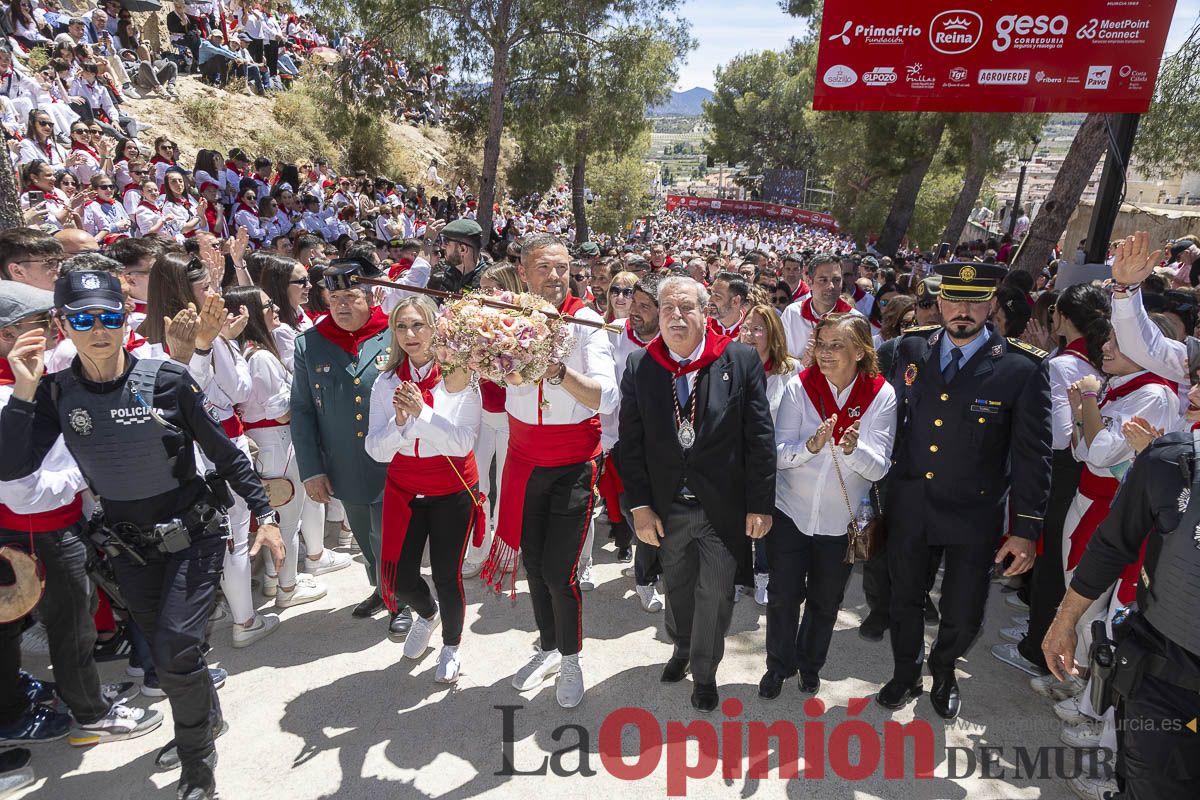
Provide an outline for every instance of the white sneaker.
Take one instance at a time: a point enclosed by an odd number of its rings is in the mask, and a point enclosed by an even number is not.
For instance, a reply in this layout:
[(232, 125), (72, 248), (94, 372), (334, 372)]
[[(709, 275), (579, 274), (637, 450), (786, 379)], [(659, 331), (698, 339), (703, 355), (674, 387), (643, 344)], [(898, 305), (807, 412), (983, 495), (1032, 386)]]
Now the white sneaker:
[(526, 691), (537, 687), (549, 676), (559, 672), (563, 658), (558, 650), (544, 651), (535, 646), (536, 652), (529, 662), (516, 673), (511, 684), (519, 691)]
[(473, 577), (479, 574), (482, 569), (483, 564), (464, 560), (461, 571), (462, 577)]
[(766, 573), (755, 573), (754, 578), (754, 598), (756, 603), (761, 606), (766, 606), (768, 603), (768, 591), (769, 575)]
[(1074, 725), (1064, 724), (1060, 737), (1061, 741), (1070, 746), (1079, 749), (1090, 749), (1099, 747), (1104, 722), (1100, 720), (1089, 718)]
[(1079, 696), (1065, 698), (1057, 702), (1053, 707), (1055, 715), (1063, 722), (1072, 725), (1076, 725), (1089, 719), (1091, 719), (1080, 710), (1080, 700)]
[(444, 645), (439, 653), (438, 664), (434, 680), (439, 683), (450, 684), (456, 683), (460, 671), (461, 665), (457, 646)]
[(228, 625), (233, 623), (232, 615), (230, 610), (226, 601), (223, 598), (215, 604), (209, 619), (209, 625), (213, 627)]
[(352, 558), (349, 554), (336, 552), (328, 548), (324, 548), (319, 559), (313, 560), (308, 558), (304, 560), (305, 571), (312, 576), (316, 576), (337, 571), (349, 567), (352, 562)]
[(276, 597), (278, 590), (278, 576), (265, 573), (262, 576), (262, 594), (266, 597)]
[(49, 656), (48, 635), (45, 627), (40, 621), (21, 633), (20, 648), (22, 654), (28, 656)]
[(316, 601), (326, 596), (327, 589), (315, 581), (311, 576), (302, 573), (297, 576), (296, 584), (291, 591), (279, 590), (274, 604), (278, 608), (286, 608)]
[(410, 630), (404, 642), (403, 652), (404, 658), (417, 659), (422, 657), (429, 645), (430, 639), (433, 633), (441, 624), (440, 616), (436, 604), (433, 616), (428, 618), (416, 615)]
[(1118, 796), (1118, 788), (1115, 782), (1098, 778), (1093, 778), (1084, 773), (1068, 780), (1067, 785), (1075, 795), (1083, 800), (1111, 800)]
[(557, 685), (557, 701), (562, 708), (574, 708), (582, 701), (585, 691), (584, 680), (581, 665), (580, 655), (578, 653), (561, 657), (561, 667)]
[(242, 648), (247, 647), (274, 632), (280, 624), (280, 618), (275, 614), (262, 614), (256, 613), (255, 619), (249, 627), (245, 627), (239, 624), (234, 624), (232, 635), (234, 648)]
[(1028, 624), (1023, 624), (1001, 629), (999, 633), (1000, 637), (1005, 640), (1014, 643), (1018, 643), (1024, 639), (1028, 633)]
[(353, 535), (352, 531), (342, 523), (338, 533), (338, 547), (349, 548), (353, 551), (357, 546), (357, 542)]
[(1051, 674), (1030, 679), (1030, 687), (1036, 693), (1051, 700), (1058, 701), (1080, 695), (1086, 686), (1084, 681), (1076, 677), (1068, 675), (1065, 681), (1060, 681)]
[(592, 576), (591, 565), (587, 564), (581, 569), (578, 580), (578, 585), (582, 591), (591, 591), (596, 587)]
[(119, 701), (111, 706), (107, 715), (96, 722), (86, 725), (78, 725), (71, 733), (68, 740), (71, 745), (79, 747), (135, 738), (153, 731), (161, 725), (164, 715), (159, 711), (130, 707)]
[(640, 601), (644, 611), (653, 613), (662, 611), (664, 607), (663, 599), (656, 588), (654, 584), (644, 586), (640, 585), (635, 585), (635, 591)]

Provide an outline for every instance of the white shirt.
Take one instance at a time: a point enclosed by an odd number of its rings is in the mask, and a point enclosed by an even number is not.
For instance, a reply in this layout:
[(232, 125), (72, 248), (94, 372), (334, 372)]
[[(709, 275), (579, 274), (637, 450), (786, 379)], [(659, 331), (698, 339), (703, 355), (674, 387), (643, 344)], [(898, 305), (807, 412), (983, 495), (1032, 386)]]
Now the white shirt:
[(294, 372), (294, 353), (296, 337), (314, 325), (310, 319), (302, 311), (299, 316), (298, 327), (294, 328), (289, 325), (281, 324), (272, 332), (273, 339), (279, 354), (280, 360), (289, 373)]
[[(781, 316), (781, 322), (784, 328), (789, 354), (798, 359), (802, 358), (808, 345), (808, 341), (816, 324), (805, 317), (802, 311), (806, 304), (811, 304), (811, 294), (805, 300), (794, 302), (787, 306)], [(862, 315), (856, 308), (846, 313)], [(824, 315), (816, 315), (822, 318)]]
[[(438, 456), (463, 457), (474, 451), (482, 418), (482, 400), (478, 386), (470, 386), (456, 393), (448, 392), (441, 380), (432, 390), (433, 406), (423, 405), (419, 417), (409, 417), (403, 426), (397, 426), (392, 401), (395, 391), (402, 382), (394, 372), (379, 374), (372, 390), (368, 433), (365, 442), (366, 452), (377, 461), (388, 464), (396, 454), (425, 457)], [(418, 380), (432, 368), (431, 362), (413, 376)]]
[[(189, 372), (218, 414), (219, 420), (223, 421), (234, 415), (234, 406), (249, 399), (252, 389), (250, 373), (245, 359), (235, 346), (219, 336), (213, 341), (209, 355), (193, 354), (187, 366)], [(140, 358), (171, 359), (162, 344), (147, 344), (135, 354)]]
[[(61, 434), (47, 453), (39, 469), (25, 477), (10, 481), (0, 481), (0, 501), (16, 514), (32, 514), (54, 511), (70, 504), (78, 493), (87, 487), (86, 482), (69, 452)], [(0, 386), (0, 410), (4, 407), (13, 395), (13, 385)]]
[(124, 232), (128, 231), (130, 227), (128, 214), (123, 205), (117, 202), (109, 204), (102, 204), (96, 200), (86, 206), (83, 213), (83, 226), (86, 231), (94, 236), (101, 230), (106, 230), (111, 233)]
[(794, 370), (783, 374), (772, 374), (766, 376), (766, 391), (769, 403), (770, 411), (773, 422), (777, 421), (779, 408), (787, 385), (790, 380), (798, 375), (798, 371)]
[(252, 348), (245, 360), (247, 370), (251, 380), (251, 387), (247, 398), (237, 404), (243, 421), (247, 423), (278, 419), (290, 412), (291, 376), (282, 362), (267, 350)]
[(1167, 338), (1149, 318), (1144, 308), (1140, 291), (1124, 297), (1113, 297), (1111, 319), (1120, 350), (1135, 363), (1147, 370), (1181, 384), (1190, 384), (1188, 361), (1188, 345)]
[[(396, 283), (410, 286), (423, 287), (427, 286), (431, 272), (431, 264), (424, 256), (418, 255), (409, 269), (397, 278)], [(401, 289), (391, 288), (385, 288), (381, 306), (385, 314), (389, 315), (402, 298), (413, 295), (414, 293)]]
[[(807, 450), (806, 443), (822, 422), (822, 416), (813, 405), (798, 375), (787, 380), (779, 407), (776, 427), (777, 471), (776, 506), (790, 517), (802, 532), (809, 535), (844, 535), (851, 516), (851, 509), (856, 512), (863, 498), (867, 497), (872, 483), (882, 478), (888, 470), (896, 429), (896, 396), (890, 384), (885, 381), (875, 398), (859, 419), (859, 440), (856, 449), (847, 457), (838, 447), (837, 454), (850, 505), (849, 510), (839, 484), (828, 443), (816, 455)], [(831, 391), (840, 407), (848, 399), (853, 383), (840, 393), (830, 384)]]
[[(1105, 427), (1098, 432), (1089, 446), (1082, 434), (1074, 450), (1075, 458), (1084, 462), (1095, 472), (1099, 473), (1133, 459), (1135, 454), (1122, 432), (1122, 425), (1136, 416), (1142, 417), (1154, 427), (1167, 433), (1179, 429), (1179, 399), (1170, 387), (1159, 384), (1150, 384), (1105, 404), (1099, 409)], [(1139, 371), (1129, 375), (1111, 378), (1106, 390), (1122, 386), (1146, 371)]]
[(1048, 365), (1051, 400), (1052, 448), (1058, 450), (1070, 448), (1074, 424), (1068, 396), (1068, 387), (1085, 376), (1092, 374), (1103, 381), (1103, 375), (1088, 362), (1070, 353), (1062, 353), (1051, 358)]
[(639, 344), (631, 339), (627, 332), (631, 328), (628, 319), (614, 320), (612, 324), (624, 326), (625, 330), (619, 333), (608, 332), (615, 370), (615, 380), (618, 391), (617, 398), (617, 405), (611, 414), (601, 414), (602, 434), (602, 448), (607, 451), (612, 449), (618, 439), (620, 396), (620, 387), (629, 355), (643, 348), (645, 344)]
[[(531, 383), (506, 387), (506, 412), (526, 424), (576, 424), (585, 421), (598, 414), (611, 414), (618, 408), (619, 390), (615, 381), (615, 368), (608, 336), (602, 329), (573, 325), (574, 345), (564, 362), (567, 367), (598, 382), (600, 387), (600, 408), (593, 409), (582, 405), (561, 386), (554, 386), (545, 381), (540, 384), (541, 396), (549, 405), (543, 408), (539, 403), (539, 383)], [(587, 307), (575, 312), (575, 317), (602, 322), (600, 315)]]

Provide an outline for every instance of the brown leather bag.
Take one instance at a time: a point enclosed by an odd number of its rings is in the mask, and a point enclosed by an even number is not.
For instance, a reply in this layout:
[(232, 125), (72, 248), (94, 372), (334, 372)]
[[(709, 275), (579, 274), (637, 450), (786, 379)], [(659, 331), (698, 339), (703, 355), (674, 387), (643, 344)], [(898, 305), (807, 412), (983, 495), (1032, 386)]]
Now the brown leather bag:
[(848, 545), (843, 563), (852, 565), (857, 561), (868, 561), (882, 548), (886, 535), (886, 530), (877, 485), (872, 485), (872, 490), (878, 512), (865, 527), (860, 529), (848, 497), (848, 492), (842, 474), (835, 447), (831, 438), (829, 444), (835, 470), (850, 517), (847, 527)]

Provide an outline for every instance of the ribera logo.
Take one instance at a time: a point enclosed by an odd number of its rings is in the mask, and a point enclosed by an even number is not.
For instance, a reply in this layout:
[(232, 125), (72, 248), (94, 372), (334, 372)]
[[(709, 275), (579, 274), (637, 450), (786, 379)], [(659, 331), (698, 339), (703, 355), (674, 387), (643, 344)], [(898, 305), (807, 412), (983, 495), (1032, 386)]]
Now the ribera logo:
[(848, 87), (856, 83), (858, 79), (857, 73), (849, 67), (844, 65), (835, 65), (826, 70), (823, 76), (823, 82), (828, 86), (835, 88), (843, 88)]
[(951, 10), (942, 12), (935, 16), (929, 26), (929, 43), (936, 51), (946, 54), (961, 54), (970, 50), (981, 40), (983, 31), (983, 19), (977, 12), (966, 10)]
[(1084, 87), (1085, 90), (1106, 90), (1109, 86), (1112, 69), (1111, 65), (1107, 66), (1090, 66), (1088, 70)]
[(995, 37), (992, 41), (992, 48), (997, 52), (1003, 52), (1012, 47), (1018, 49), (1060, 49), (1064, 43), (1064, 37), (1068, 31), (1069, 21), (1065, 15), (1058, 15), (1051, 17), (1047, 15), (1004, 15), (997, 20)]
[(884, 86), (897, 82), (898, 76), (894, 67), (875, 67), (869, 72), (863, 73), (862, 78), (864, 85), (873, 86)]

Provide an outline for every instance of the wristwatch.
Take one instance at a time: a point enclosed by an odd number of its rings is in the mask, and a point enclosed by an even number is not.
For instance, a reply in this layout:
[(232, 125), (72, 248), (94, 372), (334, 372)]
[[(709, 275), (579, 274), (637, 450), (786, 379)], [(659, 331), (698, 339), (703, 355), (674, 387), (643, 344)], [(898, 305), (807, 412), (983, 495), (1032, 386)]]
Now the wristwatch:
[(279, 514), (277, 510), (273, 510), (268, 513), (257, 517), (256, 520), (259, 529), (265, 525), (273, 525), (278, 526), (279, 522)]
[(561, 368), (556, 376), (547, 379), (547, 383), (556, 386), (560, 386), (563, 382), (565, 378), (567, 370), (567, 367), (564, 363), (559, 365)]

